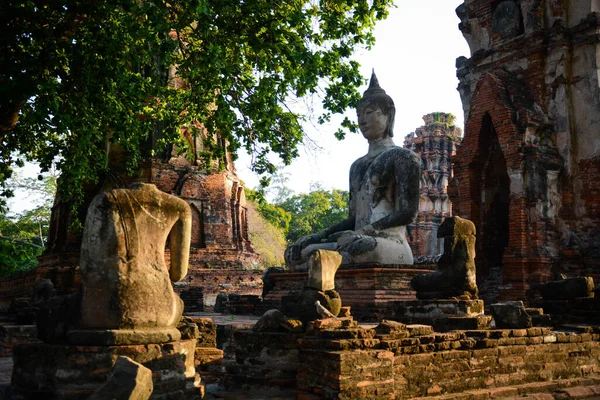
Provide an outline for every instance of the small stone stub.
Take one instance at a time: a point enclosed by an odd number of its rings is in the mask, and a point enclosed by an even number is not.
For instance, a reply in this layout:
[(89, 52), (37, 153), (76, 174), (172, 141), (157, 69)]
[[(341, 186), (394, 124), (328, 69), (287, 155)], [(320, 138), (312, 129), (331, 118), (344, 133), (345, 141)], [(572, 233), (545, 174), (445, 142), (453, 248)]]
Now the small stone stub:
[(334, 290), (335, 288), (335, 275), (342, 262), (342, 257), (337, 251), (317, 250), (310, 258), (308, 262), (308, 278), (307, 287), (321, 291)]

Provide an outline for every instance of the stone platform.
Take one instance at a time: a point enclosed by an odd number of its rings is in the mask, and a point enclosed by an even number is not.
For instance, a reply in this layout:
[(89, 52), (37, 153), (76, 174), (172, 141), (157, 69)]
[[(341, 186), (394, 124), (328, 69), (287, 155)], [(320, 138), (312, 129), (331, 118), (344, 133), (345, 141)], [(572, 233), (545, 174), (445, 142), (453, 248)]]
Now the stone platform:
[(196, 339), (189, 339), (160, 344), (109, 346), (83, 346), (37, 343), (17, 345), (13, 353), (14, 365), (12, 383), (12, 400), (42, 398), (72, 400), (86, 399), (108, 379), (119, 356), (126, 356), (152, 370), (154, 389), (151, 399), (195, 399), (202, 393), (202, 388), (199, 376), (196, 372), (194, 362)]
[(491, 321), (492, 317), (484, 314), (484, 304), (483, 300), (440, 299), (438, 300), (420, 300), (393, 302), (389, 307), (394, 310), (394, 319), (409, 324), (424, 324), (433, 326), (437, 332), (445, 332), (453, 330), (469, 330), (488, 329)]
[[(393, 265), (343, 266), (338, 269), (335, 279), (335, 285), (344, 306), (351, 306), (351, 313), (357, 321), (374, 321), (392, 317), (394, 312), (390, 305), (395, 302), (402, 300), (415, 300), (415, 293), (410, 286), (410, 280), (416, 275), (431, 272), (431, 265)], [(262, 306), (263, 312), (270, 308), (281, 308), (281, 298), (293, 291), (301, 291), (306, 283), (308, 272), (284, 272), (269, 275), (275, 283), (274, 288), (265, 296)]]
[(231, 387), (243, 388), (243, 394), (237, 397), (229, 393), (221, 398), (238, 399), (275, 398), (251, 396), (266, 386), (279, 389), (284, 385), (297, 391), (293, 397), (280, 397), (312, 400), (323, 399), (465, 399), (474, 400), (504, 398), (516, 399), (527, 396), (538, 399), (598, 398), (600, 394), (600, 326), (574, 326), (567, 330), (556, 331), (549, 328), (466, 330), (440, 333), (425, 325), (407, 325), (388, 321), (372, 327), (361, 325), (335, 327), (330, 324), (316, 324), (304, 335), (242, 331), (236, 333), (236, 363), (228, 368)]

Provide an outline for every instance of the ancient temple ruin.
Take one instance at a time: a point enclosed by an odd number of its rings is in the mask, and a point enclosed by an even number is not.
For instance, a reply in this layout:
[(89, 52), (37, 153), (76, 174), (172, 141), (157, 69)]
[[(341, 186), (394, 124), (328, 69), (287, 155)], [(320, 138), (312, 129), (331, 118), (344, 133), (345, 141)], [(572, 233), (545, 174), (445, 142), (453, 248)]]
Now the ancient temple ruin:
[[(82, 205), (79, 217), (83, 222), (89, 201), (95, 194), (108, 189), (124, 187), (133, 182), (152, 183), (165, 193), (172, 194), (186, 201), (192, 209), (192, 230), (190, 264), (197, 268), (220, 268), (249, 266), (256, 263), (257, 257), (248, 238), (247, 211), (243, 183), (236, 175), (234, 165), (230, 154), (226, 152), (224, 139), (217, 139), (225, 154), (223, 158), (221, 171), (214, 166), (206, 169), (196, 157), (191, 158), (187, 154), (178, 155), (176, 149), (171, 148), (154, 156), (149, 156), (132, 175), (123, 173), (122, 156), (117, 149), (109, 153), (111, 162), (110, 170), (96, 186), (84, 189), (89, 200)], [(50, 231), (46, 252), (40, 259), (40, 266), (65, 266), (78, 264), (81, 239), (81, 232), (72, 230), (69, 225), (75, 217), (70, 213), (69, 205), (57, 198), (53, 207)], [(202, 151), (202, 136), (192, 142), (192, 151), (197, 154)], [(152, 147), (157, 138), (151, 137), (147, 147)], [(181, 134), (187, 137), (184, 129)]]
[(404, 142), (404, 147), (414, 151), (421, 159), (420, 197), (418, 215), (414, 222), (408, 225), (408, 236), (413, 253), (417, 260), (428, 261), (442, 253), (443, 244), (437, 237), (437, 229), (445, 217), (452, 215), (452, 205), (447, 192), (448, 183), (452, 175), (452, 166), (449, 158), (455, 154), (457, 146), (460, 142), (462, 135), (462, 130), (454, 125), (454, 115), (446, 113), (437, 112), (422, 116), (425, 124), (406, 136)]
[[(125, 172), (123, 159), (127, 156), (116, 147), (109, 150), (110, 169), (100, 180), (98, 184), (84, 188), (86, 198), (77, 215), (73, 214), (68, 203), (61, 200), (58, 194), (53, 207), (50, 230), (46, 251), (39, 259), (39, 268), (31, 273), (37, 276), (32, 281), (37, 283), (40, 272), (42, 277), (51, 274), (54, 282), (66, 280), (79, 286), (78, 272), (74, 267), (79, 266), (79, 254), (81, 246), (81, 231), (72, 228), (73, 219), (77, 217), (84, 222), (88, 205), (96, 194), (107, 190), (125, 187), (131, 183), (151, 183), (162, 191), (176, 196), (186, 201), (192, 209), (192, 227), (190, 257), (190, 270), (185, 281), (179, 284), (177, 291), (186, 291), (192, 288), (201, 288), (211, 304), (223, 285), (237, 290), (242, 285), (242, 291), (254, 294), (260, 294), (260, 271), (249, 270), (259, 261), (248, 236), (247, 210), (243, 183), (237, 176), (231, 155), (226, 150), (226, 142), (218, 137), (216, 143), (222, 148), (224, 156), (208, 167), (201, 162), (199, 154), (203, 151), (203, 141), (206, 131), (201, 129), (201, 135), (194, 140), (183, 127), (182, 134), (189, 142), (193, 157), (188, 154), (181, 155), (173, 146), (161, 152), (155, 151), (156, 135), (151, 136), (144, 151), (148, 156), (132, 175)], [(0, 287), (0, 292), (8, 297), (31, 292), (31, 283), (22, 279), (17, 282), (18, 288), (5, 288), (4, 281)], [(190, 302), (202, 307), (203, 298), (198, 289), (192, 289)], [(223, 168), (218, 168), (219, 161)], [(59, 277), (55, 276), (60, 269)]]
[(598, 177), (600, 158), (599, 58), (600, 52), (598, 1), (590, 0), (562, 2), (468, 0), (457, 8), (461, 30), (470, 47), (471, 58), (460, 57), (457, 61), (457, 72), (465, 116), (465, 138), (453, 159), (455, 176), (448, 190), (456, 214), (471, 219), (478, 229), (477, 268), (485, 297), (492, 299), (526, 299), (537, 285), (557, 277), (561, 273), (571, 276), (585, 275), (598, 277), (600, 241), (600, 181)]

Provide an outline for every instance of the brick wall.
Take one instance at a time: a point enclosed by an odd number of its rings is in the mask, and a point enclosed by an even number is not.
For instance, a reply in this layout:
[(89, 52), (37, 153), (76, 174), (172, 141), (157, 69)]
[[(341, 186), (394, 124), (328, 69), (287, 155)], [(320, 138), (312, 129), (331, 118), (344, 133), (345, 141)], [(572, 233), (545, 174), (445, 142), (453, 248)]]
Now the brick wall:
[[(342, 305), (351, 307), (351, 313), (358, 320), (373, 321), (394, 315), (395, 302), (403, 300), (415, 300), (415, 292), (410, 286), (410, 280), (417, 274), (431, 272), (433, 264), (420, 264), (418, 265), (389, 267), (385, 268), (376, 265), (363, 268), (357, 268), (341, 267), (337, 272), (335, 278), (335, 287), (342, 299)], [(281, 298), (293, 292), (301, 292), (305, 286), (308, 276), (307, 272), (284, 272), (271, 274), (270, 278), (275, 282), (274, 288), (266, 295), (261, 306), (263, 311), (273, 308), (281, 308)]]
[(443, 245), (437, 238), (437, 228), (446, 216), (452, 215), (452, 205), (447, 193), (448, 183), (453, 174), (450, 158), (455, 153), (457, 144), (461, 141), (462, 130), (454, 125), (454, 115), (439, 112), (427, 114), (423, 118), (425, 125), (406, 136), (404, 143), (404, 147), (414, 151), (421, 160), (420, 198), (418, 212), (416, 220), (408, 226), (408, 239), (416, 262), (428, 261), (443, 252)]
[[(600, 40), (596, 33), (600, 23), (591, 1), (572, 2), (558, 1), (547, 3), (530, 1), (510, 2), (494, 2), (483, 0), (467, 0), (456, 10), (462, 22), (459, 26), (470, 47), (472, 57), (457, 59), (459, 87), (465, 113), (465, 136), (453, 160), (455, 177), (448, 191), (454, 207), (454, 214), (473, 220), (477, 228), (477, 255), (478, 281), (485, 289), (481, 294), (486, 300), (509, 299), (531, 300), (535, 295), (536, 286), (565, 273), (569, 276), (589, 275), (597, 276), (600, 270), (598, 192), (600, 143), (596, 140), (600, 121), (600, 87), (597, 80), (598, 67), (593, 61), (598, 56)], [(495, 270), (501, 271), (499, 280)]]
[(295, 385), (299, 399), (327, 399), (350, 398), (373, 399), (389, 398), (402, 399), (437, 396), (459, 399), (483, 399), (549, 392), (573, 385), (591, 385), (600, 383), (600, 334), (590, 328), (582, 328), (578, 331), (553, 331), (548, 328), (537, 328), (506, 330), (477, 330), (436, 333), (427, 325), (398, 325), (392, 330), (368, 329), (357, 327), (331, 328), (326, 320), (320, 328), (313, 327), (304, 335), (292, 335), (287, 333), (240, 331), (235, 334), (237, 364), (228, 367), (232, 387), (246, 384), (248, 389), (267, 386), (276, 387), (284, 382), (289, 387)]

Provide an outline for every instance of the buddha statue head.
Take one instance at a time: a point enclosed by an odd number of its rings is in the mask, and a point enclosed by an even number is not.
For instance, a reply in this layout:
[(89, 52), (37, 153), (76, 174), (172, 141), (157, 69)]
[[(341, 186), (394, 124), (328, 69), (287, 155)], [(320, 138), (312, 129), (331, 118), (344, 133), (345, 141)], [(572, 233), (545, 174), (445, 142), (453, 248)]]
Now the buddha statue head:
[(393, 128), (396, 110), (392, 98), (386, 94), (385, 90), (380, 87), (374, 71), (373, 70), (368, 89), (363, 94), (363, 96), (359, 102), (357, 109), (357, 113), (359, 121), (359, 125), (364, 136), (370, 139), (366, 134), (361, 123), (364, 117), (365, 110), (379, 110), (384, 117), (388, 118), (385, 122), (385, 135), (389, 137), (393, 137)]

